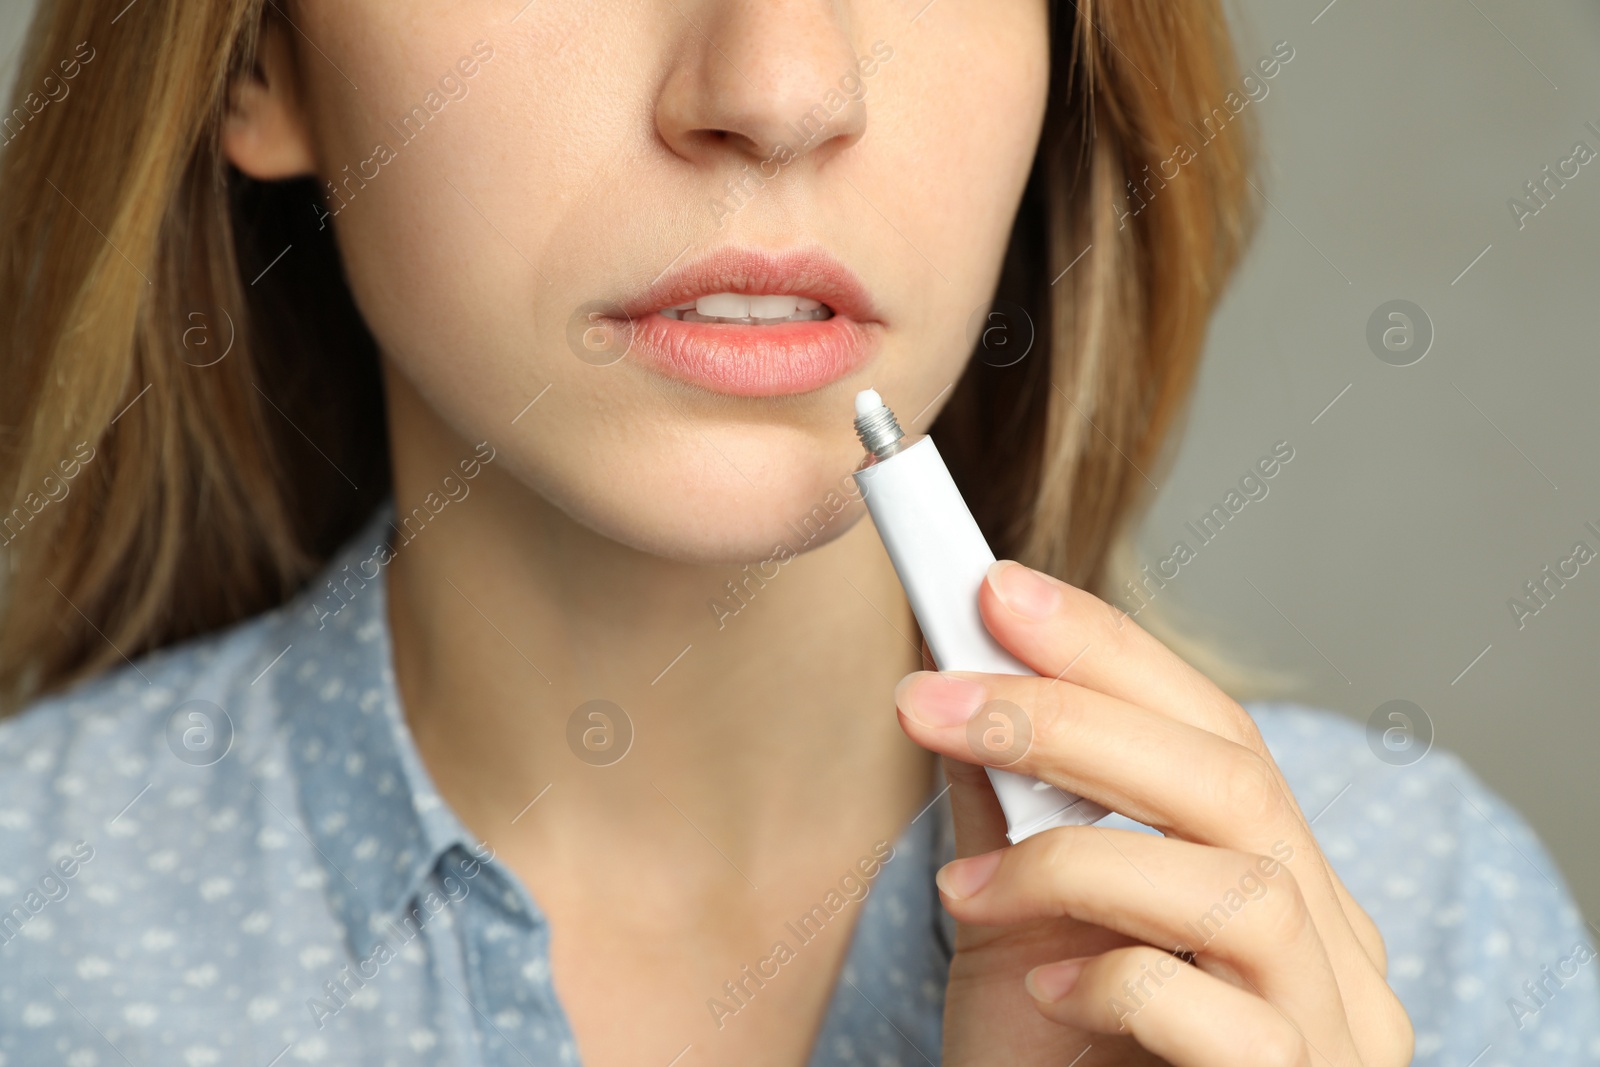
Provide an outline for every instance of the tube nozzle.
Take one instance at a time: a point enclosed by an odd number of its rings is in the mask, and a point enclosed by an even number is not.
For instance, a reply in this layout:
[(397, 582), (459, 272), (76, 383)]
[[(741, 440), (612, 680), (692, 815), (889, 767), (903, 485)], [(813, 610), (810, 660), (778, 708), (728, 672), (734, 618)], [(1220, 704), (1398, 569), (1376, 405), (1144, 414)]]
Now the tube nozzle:
[(856, 417), (854, 424), (859, 439), (867, 451), (879, 459), (884, 459), (898, 451), (901, 442), (905, 436), (894, 415), (875, 390), (867, 389), (858, 393), (855, 398)]

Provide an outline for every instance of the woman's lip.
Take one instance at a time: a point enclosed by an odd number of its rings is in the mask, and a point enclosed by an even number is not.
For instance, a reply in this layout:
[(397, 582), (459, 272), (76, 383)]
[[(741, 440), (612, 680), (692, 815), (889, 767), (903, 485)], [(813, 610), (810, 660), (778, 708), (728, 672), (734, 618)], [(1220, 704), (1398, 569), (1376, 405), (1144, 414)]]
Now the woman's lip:
[(653, 283), (621, 304), (624, 315), (634, 319), (715, 293), (740, 293), (754, 295), (788, 295), (815, 299), (831, 308), (835, 316), (843, 316), (861, 323), (878, 321), (879, 316), (865, 287), (851, 271), (833, 257), (819, 250), (801, 250), (779, 253), (733, 248), (721, 249), (691, 263), (667, 271)]
[(817, 390), (856, 371), (874, 355), (883, 329), (878, 323), (863, 323), (839, 314), (824, 320), (801, 321), (763, 326), (683, 321), (652, 312), (620, 325), (631, 331), (627, 351), (664, 375), (724, 395), (747, 397), (793, 395)]
[[(728, 248), (667, 272), (619, 306), (616, 327), (629, 331), (628, 350), (665, 375), (721, 394), (747, 397), (793, 395), (821, 388), (861, 368), (875, 353), (884, 326), (867, 290), (851, 271), (825, 252), (810, 249), (778, 253)], [(683, 321), (662, 315), (660, 311), (713, 293), (807, 296), (829, 307), (834, 314), (826, 319), (759, 325)]]

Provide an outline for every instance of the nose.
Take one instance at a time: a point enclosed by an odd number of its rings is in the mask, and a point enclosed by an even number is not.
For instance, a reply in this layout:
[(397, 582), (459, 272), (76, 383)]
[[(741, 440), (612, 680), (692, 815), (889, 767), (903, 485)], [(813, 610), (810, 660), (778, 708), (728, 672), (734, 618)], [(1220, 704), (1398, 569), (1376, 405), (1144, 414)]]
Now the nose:
[(784, 167), (803, 156), (820, 161), (860, 139), (866, 128), (865, 86), (847, 24), (840, 17), (849, 0), (706, 0), (696, 3), (674, 0), (675, 18), (683, 23), (680, 47), (658, 97), (655, 120), (661, 137), (676, 154), (694, 163), (714, 163), (741, 156), (759, 162), (775, 158)]

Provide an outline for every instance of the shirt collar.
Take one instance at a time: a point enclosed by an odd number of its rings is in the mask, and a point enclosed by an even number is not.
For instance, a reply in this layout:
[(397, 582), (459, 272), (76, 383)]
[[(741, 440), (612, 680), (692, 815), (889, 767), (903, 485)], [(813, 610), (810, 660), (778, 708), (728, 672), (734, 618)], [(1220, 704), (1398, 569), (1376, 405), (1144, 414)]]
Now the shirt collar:
[(271, 676), (299, 794), (301, 814), (325, 870), (327, 892), (356, 959), (368, 957), (389, 924), (409, 903), (439, 861), (454, 845), (473, 850), (479, 843), (440, 796), (423, 763), (401, 710), (395, 679), (387, 607), (386, 567), (396, 553), (389, 536), (393, 506), (387, 500), (283, 610), (284, 660)]

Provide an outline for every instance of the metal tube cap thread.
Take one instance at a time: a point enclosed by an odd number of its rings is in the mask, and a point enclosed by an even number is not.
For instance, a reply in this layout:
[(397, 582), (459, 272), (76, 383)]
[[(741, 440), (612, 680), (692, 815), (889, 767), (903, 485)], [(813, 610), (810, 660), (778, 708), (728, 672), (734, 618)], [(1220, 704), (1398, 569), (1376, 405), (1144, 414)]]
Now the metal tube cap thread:
[(858, 436), (866, 450), (881, 459), (893, 454), (905, 435), (893, 413), (881, 400), (874, 391), (868, 390), (857, 396), (857, 415), (853, 423)]

